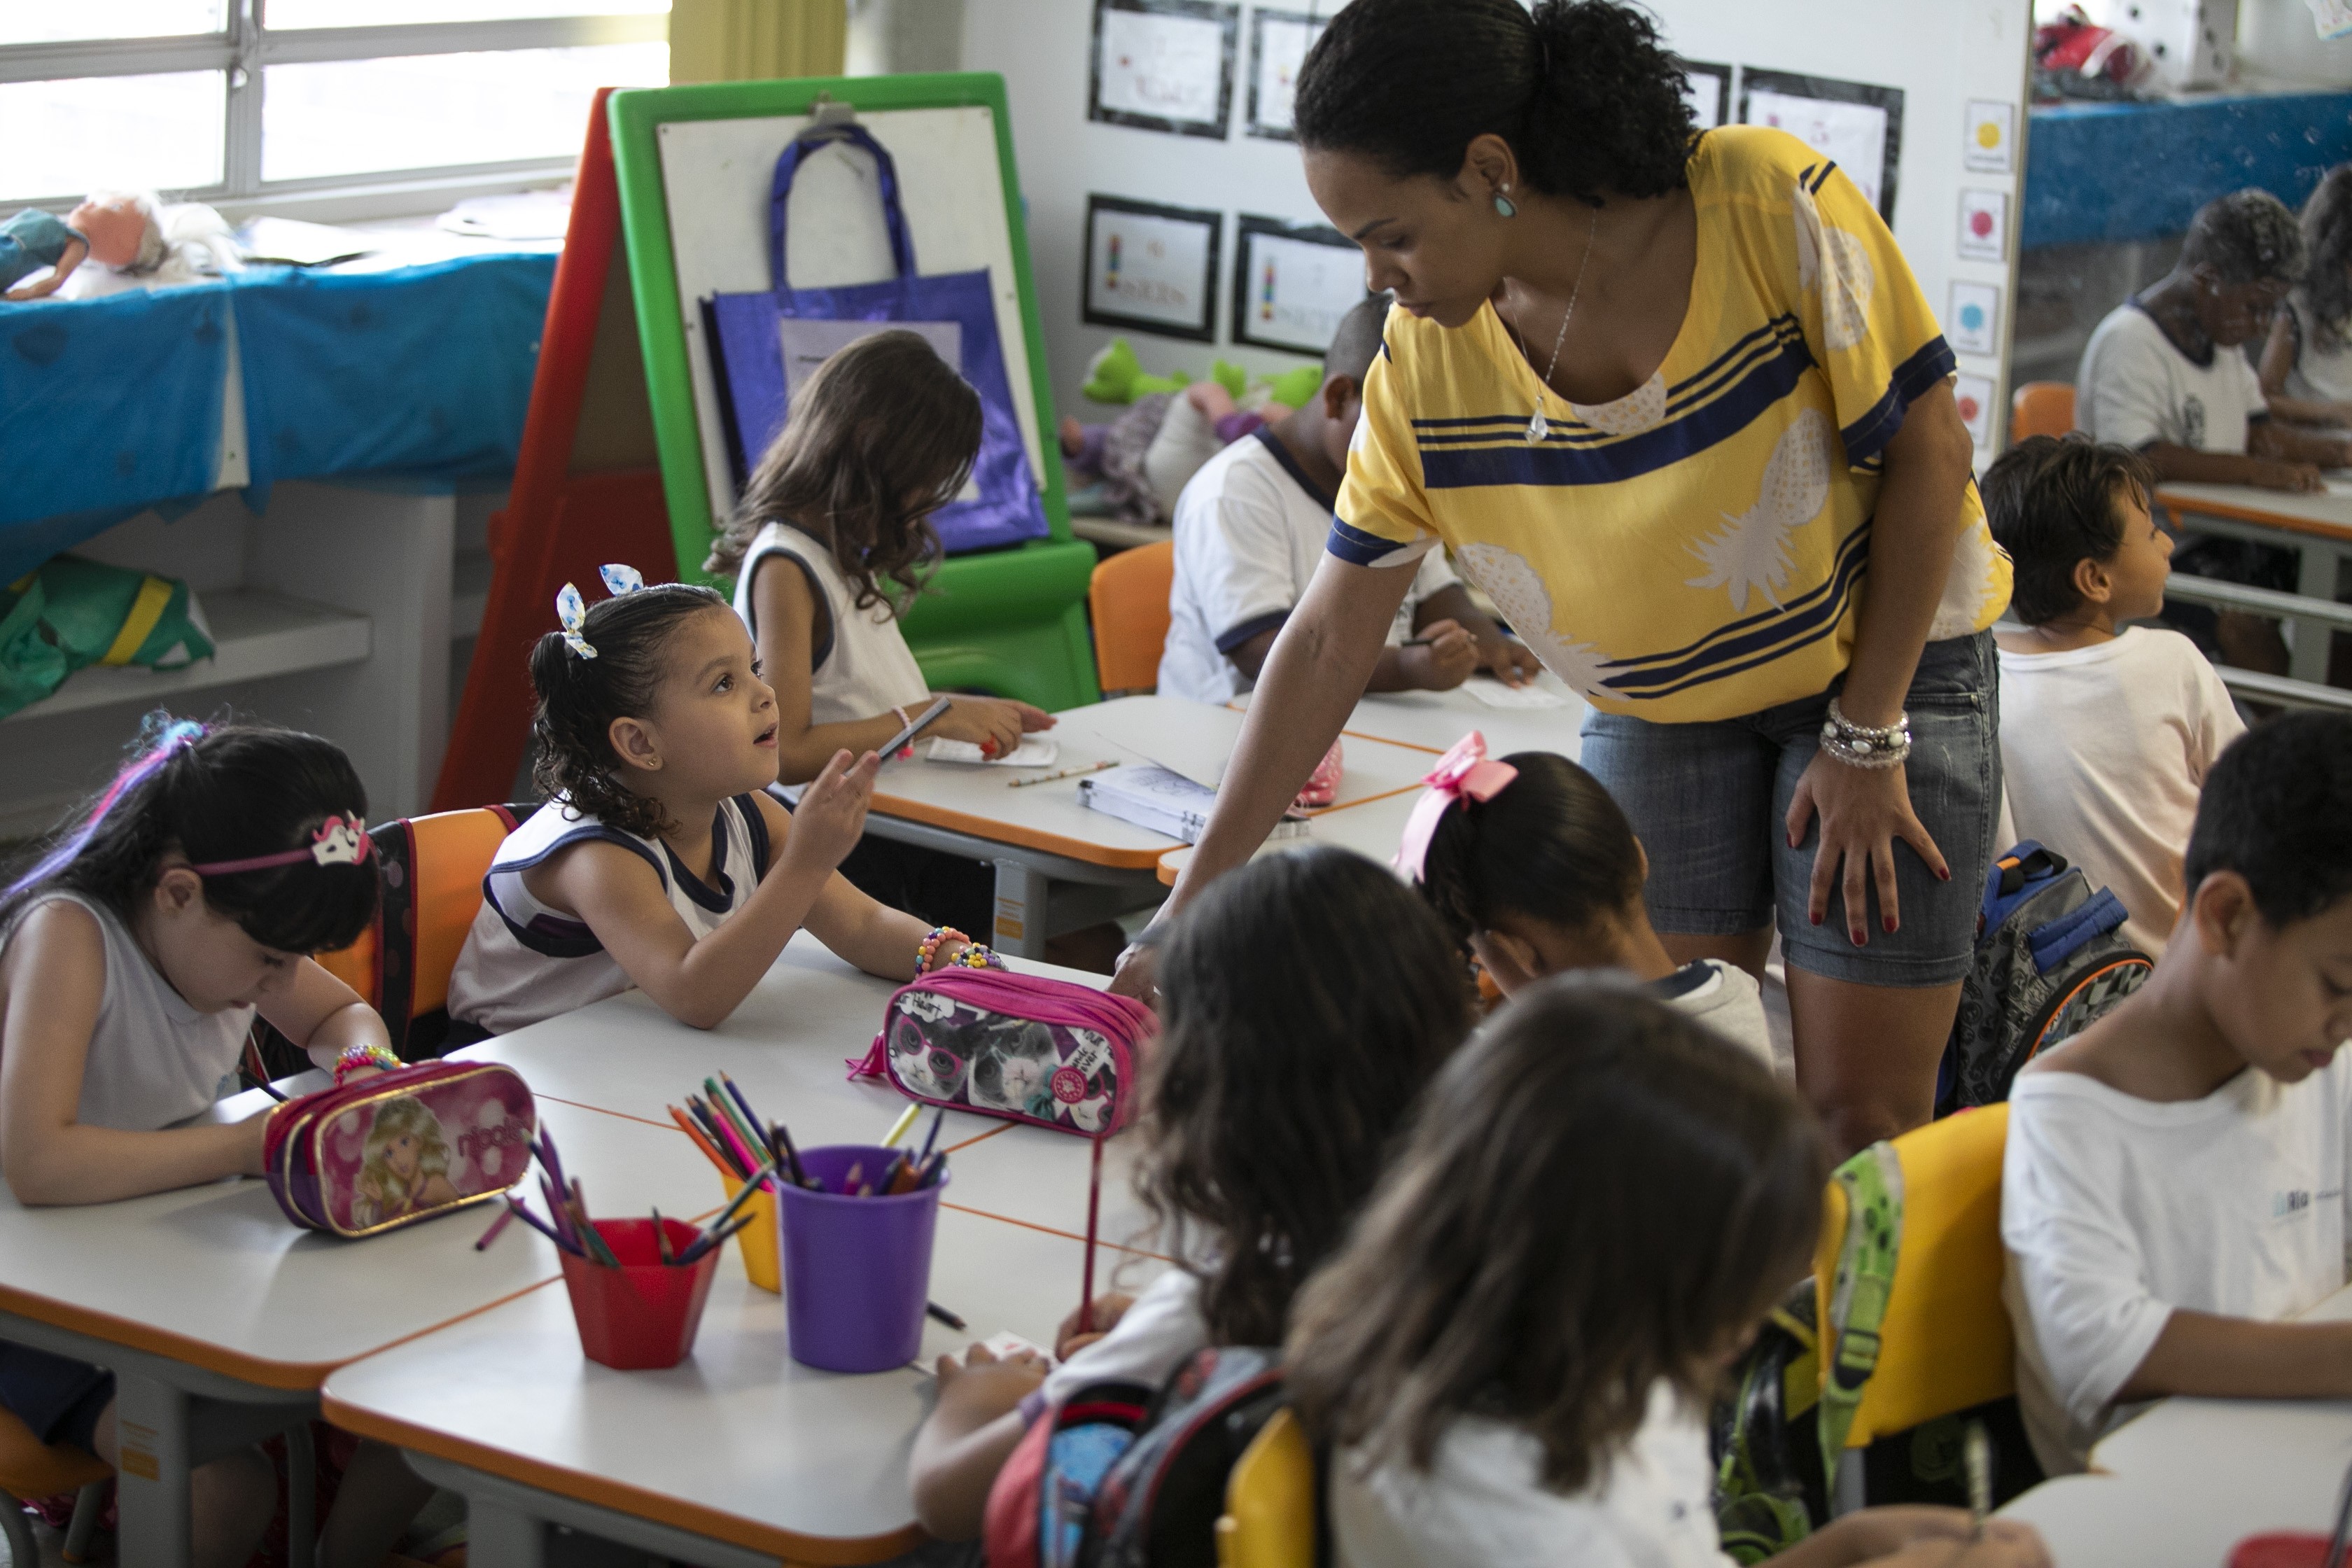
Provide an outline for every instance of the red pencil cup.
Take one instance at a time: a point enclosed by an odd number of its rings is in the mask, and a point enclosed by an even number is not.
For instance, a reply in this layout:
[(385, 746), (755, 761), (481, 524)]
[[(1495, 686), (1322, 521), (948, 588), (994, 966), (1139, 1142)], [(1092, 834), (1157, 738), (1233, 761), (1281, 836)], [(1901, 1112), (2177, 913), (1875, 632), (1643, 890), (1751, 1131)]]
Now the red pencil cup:
[(2320, 1534), (2293, 1531), (2273, 1531), (2249, 1536), (2235, 1543), (2229, 1559), (2229, 1568), (2322, 1568), (2330, 1540)]
[[(607, 1268), (565, 1253), (562, 1267), (583, 1352), (590, 1360), (618, 1370), (660, 1369), (677, 1365), (692, 1350), (720, 1249), (709, 1248), (694, 1264), (679, 1267), (662, 1263), (651, 1219), (616, 1219), (592, 1222), (622, 1267)], [(672, 1218), (661, 1222), (674, 1255), (682, 1251), (700, 1235), (697, 1227)]]

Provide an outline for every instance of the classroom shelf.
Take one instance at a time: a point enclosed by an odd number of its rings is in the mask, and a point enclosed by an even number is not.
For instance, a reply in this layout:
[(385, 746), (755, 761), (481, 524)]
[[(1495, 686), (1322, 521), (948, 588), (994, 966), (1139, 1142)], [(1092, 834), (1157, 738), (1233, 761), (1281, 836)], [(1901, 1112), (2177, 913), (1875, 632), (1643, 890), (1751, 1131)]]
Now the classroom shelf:
[(53, 695), (16, 711), (0, 723), (43, 718), (106, 705), (157, 702), (185, 691), (261, 679), (367, 659), (373, 647), (373, 624), (368, 616), (255, 590), (227, 590), (204, 594), (200, 601), (217, 648), (215, 657), (181, 668), (163, 671), (127, 668), (89, 668), (73, 674)]

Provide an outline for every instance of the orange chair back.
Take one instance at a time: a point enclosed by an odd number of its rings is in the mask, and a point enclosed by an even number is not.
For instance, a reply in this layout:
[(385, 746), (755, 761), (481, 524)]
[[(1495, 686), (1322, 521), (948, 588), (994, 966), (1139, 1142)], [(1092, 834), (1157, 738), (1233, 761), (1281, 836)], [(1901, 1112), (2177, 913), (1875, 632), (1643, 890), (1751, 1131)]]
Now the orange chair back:
[(2070, 384), (2053, 382), (2032, 382), (2018, 385), (2013, 395), (2010, 435), (2012, 444), (2033, 436), (2062, 437), (2075, 427), (2075, 388)]
[(1088, 594), (1099, 684), (1106, 697), (1120, 691), (1148, 690), (1156, 687), (1158, 667), (1171, 620), (1169, 603), (1173, 574), (1173, 542), (1169, 541), (1128, 550), (1102, 560), (1093, 571)]

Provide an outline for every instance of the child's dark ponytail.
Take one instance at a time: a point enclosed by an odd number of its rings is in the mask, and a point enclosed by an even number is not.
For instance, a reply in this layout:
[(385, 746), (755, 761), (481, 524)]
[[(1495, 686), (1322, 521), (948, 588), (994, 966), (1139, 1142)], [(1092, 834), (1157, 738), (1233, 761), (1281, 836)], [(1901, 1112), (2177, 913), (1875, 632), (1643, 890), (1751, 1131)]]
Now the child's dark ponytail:
[(1465, 949), (1471, 933), (1493, 928), (1500, 916), (1515, 913), (1536, 918), (1569, 931), (1591, 931), (1639, 900), (1644, 878), (1639, 844), (1621, 807), (1592, 775), (1568, 759), (1548, 752), (1519, 752), (1504, 759), (1519, 775), (1486, 803), (1464, 798), (1448, 806), (1432, 834), (1423, 869), (1422, 892), (1457, 943)]
[(621, 830), (651, 837), (671, 828), (659, 803), (625, 788), (616, 774), (623, 763), (609, 741), (610, 725), (618, 718), (645, 716), (655, 705), (664, 671), (663, 653), (673, 634), (688, 618), (714, 609), (732, 615), (725, 600), (707, 587), (667, 583), (597, 601), (586, 612), (580, 636), (597, 651), (593, 658), (574, 652), (562, 631), (546, 633), (531, 651), (529, 671), (536, 692), (534, 784), (550, 799), (562, 795), (577, 810)]
[[(169, 855), (202, 864), (260, 858), (303, 847), (330, 816), (366, 816), (366, 793), (346, 756), (329, 741), (293, 731), (254, 725), (201, 725), (158, 712), (149, 716), (125, 765), (107, 788), (42, 840), (0, 896), (0, 928), (46, 890), (69, 890), (106, 906), (127, 923)], [(314, 861), (204, 876), (205, 902), (266, 948), (305, 955), (346, 947), (366, 929), (377, 902), (376, 869), (372, 858), (322, 866)]]

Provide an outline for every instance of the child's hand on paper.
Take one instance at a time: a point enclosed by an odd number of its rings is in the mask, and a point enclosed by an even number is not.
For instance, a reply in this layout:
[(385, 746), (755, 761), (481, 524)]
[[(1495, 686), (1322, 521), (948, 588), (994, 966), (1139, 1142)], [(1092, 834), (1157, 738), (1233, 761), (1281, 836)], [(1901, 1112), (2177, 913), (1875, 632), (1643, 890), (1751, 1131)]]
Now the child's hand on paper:
[(941, 1402), (948, 1400), (950, 1390), (962, 1384), (964, 1392), (956, 1397), (968, 1398), (980, 1392), (983, 1384), (991, 1390), (1001, 1389), (1013, 1404), (1044, 1381), (1049, 1369), (1047, 1362), (1034, 1351), (1023, 1349), (1000, 1357), (984, 1343), (972, 1343), (962, 1360), (951, 1353), (940, 1356), (935, 1367)]
[(2284, 491), (2304, 493), (2319, 491), (2325, 489), (2325, 480), (2318, 468), (2313, 463), (2276, 459), (2256, 459), (2252, 481), (2256, 487)]
[(1479, 646), (1467, 630), (1451, 617), (1429, 621), (1417, 629), (1416, 637), (1429, 639), (1422, 646), (1402, 647), (1398, 652), (1404, 675), (1412, 686), (1424, 689), (1445, 690), (1458, 687), (1480, 664)]
[(1079, 1350), (1107, 1336), (1133, 1304), (1135, 1298), (1127, 1293), (1110, 1292), (1097, 1297), (1093, 1302), (1088, 1331), (1078, 1332), (1079, 1311), (1075, 1310), (1063, 1321), (1056, 1331), (1055, 1355), (1065, 1362)]
[(1498, 633), (1478, 641), (1478, 668), (1491, 673), (1508, 686), (1519, 688), (1533, 679), (1541, 668), (1539, 659), (1527, 646)]
[(772, 870), (792, 864), (801, 871), (821, 867), (826, 872), (836, 868), (860, 838), (881, 759), (870, 751), (854, 762), (846, 749), (837, 752), (815, 780), (806, 787), (792, 816), (790, 835)]
[(982, 697), (954, 696), (950, 710), (923, 733), (979, 744), (985, 758), (1008, 755), (1019, 746), (1024, 731), (1052, 727), (1052, 717), (1026, 704)]

